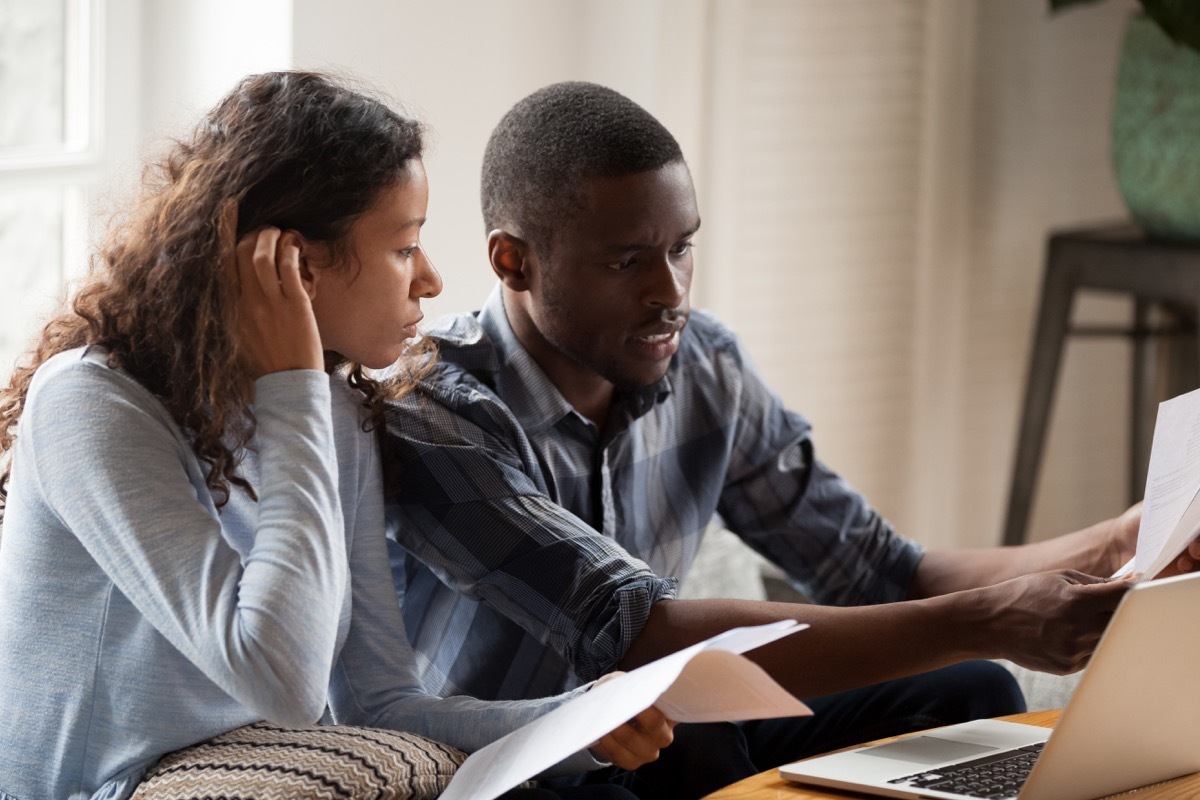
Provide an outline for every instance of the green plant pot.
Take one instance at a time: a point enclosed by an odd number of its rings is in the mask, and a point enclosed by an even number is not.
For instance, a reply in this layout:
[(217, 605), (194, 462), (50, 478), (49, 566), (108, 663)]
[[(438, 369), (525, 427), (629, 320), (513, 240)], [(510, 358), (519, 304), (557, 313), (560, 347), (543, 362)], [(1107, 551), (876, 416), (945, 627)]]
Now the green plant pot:
[(1129, 19), (1118, 71), (1112, 127), (1112, 154), (1117, 185), (1130, 214), (1149, 234), (1165, 238), (1200, 241), (1200, 54), (1169, 39), (1153, 21), (1139, 14)]

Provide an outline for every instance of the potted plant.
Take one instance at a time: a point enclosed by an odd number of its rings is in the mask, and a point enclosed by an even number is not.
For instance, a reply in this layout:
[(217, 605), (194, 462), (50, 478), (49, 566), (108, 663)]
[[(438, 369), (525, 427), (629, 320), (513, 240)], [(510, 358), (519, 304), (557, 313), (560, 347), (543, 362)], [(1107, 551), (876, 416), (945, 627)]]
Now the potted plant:
[[(1117, 186), (1133, 218), (1152, 236), (1200, 241), (1200, 0), (1140, 0), (1144, 13), (1136, 14), (1128, 22), (1119, 63), (1112, 122), (1112, 157)], [(1049, 0), (1052, 11), (1098, 0)]]

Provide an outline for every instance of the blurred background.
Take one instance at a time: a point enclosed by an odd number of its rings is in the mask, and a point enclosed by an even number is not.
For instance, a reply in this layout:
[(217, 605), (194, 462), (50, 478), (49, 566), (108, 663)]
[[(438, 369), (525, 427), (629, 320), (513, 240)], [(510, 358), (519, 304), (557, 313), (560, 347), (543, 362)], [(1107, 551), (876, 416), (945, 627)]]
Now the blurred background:
[[(817, 453), (854, 483), (905, 533), (931, 546), (999, 543), (1048, 231), (1126, 218), (1109, 166), (1109, 117), (1121, 35), (1135, 0), (1113, 0), (1053, 14), (1044, 0), (149, 0), (0, 0), (0, 379), (87, 262), (90, 246), (136, 186), (142, 161), (185, 130), (244, 73), (293, 67), (331, 69), (360, 79), (417, 112), (436, 132), (426, 163), (432, 190), (424, 243), (445, 278), (446, 293), (427, 305), (427, 315), (477, 308), (491, 288), (477, 194), (482, 149), (493, 125), (518, 98), (549, 82), (577, 78), (608, 84), (650, 109), (678, 136), (696, 181), (705, 226), (697, 238), (694, 304), (712, 309), (740, 333), (762, 370), (788, 403), (814, 421)], [(1123, 339), (1077, 339), (1068, 344), (1031, 523), (1033, 539), (1079, 527), (1124, 509), (1130, 345)], [(1130, 301), (1093, 295), (1076, 308), (1076, 321), (1127, 322)]]

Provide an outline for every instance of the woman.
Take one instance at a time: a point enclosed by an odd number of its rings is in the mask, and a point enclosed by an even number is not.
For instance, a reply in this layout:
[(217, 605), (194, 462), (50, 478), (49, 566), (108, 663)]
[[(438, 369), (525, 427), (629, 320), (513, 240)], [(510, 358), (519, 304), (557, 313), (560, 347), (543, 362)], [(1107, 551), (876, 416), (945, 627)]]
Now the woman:
[[(292, 726), (312, 724), (329, 708), (336, 723), (407, 730), (472, 751), (563, 701), (503, 703), (427, 696), (420, 688), (391, 586), (384, 543), (378, 454), (371, 428), (384, 398), (398, 386), (373, 381), (363, 369), (421, 361), (404, 353), (421, 317), (420, 299), (438, 294), (442, 283), (418, 243), (427, 203), (420, 125), (376, 101), (312, 73), (278, 73), (246, 78), (149, 174), (131, 216), (111, 234), (69, 310), (52, 319), (0, 398), (0, 515), (0, 721), (0, 798), (128, 797), (159, 757), (261, 719)], [(652, 710), (594, 745), (597, 754), (629, 768), (652, 759), (670, 737), (668, 723)], [(586, 751), (564, 769), (596, 764)]]

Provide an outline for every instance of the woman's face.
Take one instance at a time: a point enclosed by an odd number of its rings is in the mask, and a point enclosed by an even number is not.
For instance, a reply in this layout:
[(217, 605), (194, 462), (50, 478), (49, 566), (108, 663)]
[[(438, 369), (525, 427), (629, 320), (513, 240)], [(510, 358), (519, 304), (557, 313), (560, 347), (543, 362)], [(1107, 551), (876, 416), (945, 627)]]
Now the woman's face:
[(419, 300), (436, 296), (442, 289), (442, 279), (420, 246), (419, 235), (427, 212), (428, 184), (421, 160), (409, 160), (405, 173), (395, 185), (382, 191), (372, 206), (354, 222), (349, 233), (350, 264), (332, 268), (326, 263), (328, 249), (309, 245), (310, 251), (321, 257), (310, 265), (314, 292), (312, 304), (324, 350), (333, 350), (349, 360), (377, 369), (391, 365), (403, 354), (405, 341), (415, 336), (422, 317)]

